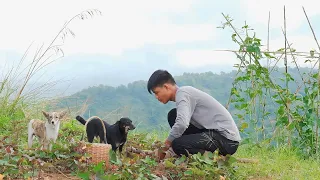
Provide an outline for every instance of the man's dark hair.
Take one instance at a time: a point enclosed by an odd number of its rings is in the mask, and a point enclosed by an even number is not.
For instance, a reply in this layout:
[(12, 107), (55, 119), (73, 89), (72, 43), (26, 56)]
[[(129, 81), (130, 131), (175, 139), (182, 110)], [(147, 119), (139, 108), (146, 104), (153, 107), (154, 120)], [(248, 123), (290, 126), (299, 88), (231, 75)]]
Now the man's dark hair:
[(159, 87), (166, 83), (176, 84), (175, 80), (169, 72), (165, 70), (159, 70), (161, 69), (157, 70), (150, 76), (150, 77), (148, 81), (147, 87), (150, 94), (152, 94), (152, 90), (157, 87)]

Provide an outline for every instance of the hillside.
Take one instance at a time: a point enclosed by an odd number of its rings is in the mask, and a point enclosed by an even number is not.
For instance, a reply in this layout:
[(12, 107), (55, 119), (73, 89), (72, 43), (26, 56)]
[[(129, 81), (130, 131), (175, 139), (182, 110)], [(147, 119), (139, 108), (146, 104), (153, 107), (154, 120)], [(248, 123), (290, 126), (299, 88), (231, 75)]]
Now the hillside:
[[(147, 81), (135, 81), (127, 85), (123, 85), (116, 87), (102, 85), (90, 87), (67, 97), (55, 101), (50, 105), (60, 108), (69, 108), (76, 114), (80, 114), (87, 118), (93, 115), (99, 116), (111, 122), (114, 122), (122, 116), (128, 116), (133, 119), (133, 121), (141, 127), (147, 128), (145, 127), (157, 128), (163, 126), (161, 125), (167, 126), (166, 121), (166, 114), (174, 106), (174, 102), (170, 102), (166, 105), (164, 105), (159, 102), (151, 95), (147, 91), (146, 87)], [(233, 82), (236, 76), (236, 70), (229, 73), (221, 72), (219, 75), (211, 72), (201, 73), (185, 73), (180, 76), (175, 76), (178, 86), (190, 85), (200, 89), (208, 93), (214, 97), (224, 105), (226, 105), (230, 96), (230, 90)], [(284, 69), (278, 69), (278, 71), (274, 71), (271, 75), (274, 80), (279, 82), (284, 85), (281, 81), (279, 77), (283, 76)], [(291, 76), (299, 83), (301, 82), (297, 69), (289, 69)], [(289, 86), (291, 91), (296, 91), (298, 85), (292, 82)], [(233, 115), (236, 111), (232, 103), (229, 108)], [(275, 111), (275, 106), (268, 107), (270, 112)], [(308, 70), (303, 68), (299, 71), (306, 71)]]
[[(188, 158), (184, 157), (169, 159), (159, 163), (154, 157), (142, 156), (132, 153), (122, 158), (113, 157), (111, 163), (113, 168), (105, 169), (103, 165), (88, 166), (89, 157), (84, 155), (79, 141), (83, 134), (83, 126), (71, 117), (62, 123), (58, 141), (53, 147), (53, 153), (35, 149), (39, 144), (37, 140), (35, 148), (27, 149), (27, 134), (26, 125), (29, 119), (24, 118), (28, 115), (18, 111), (12, 116), (0, 116), (0, 123), (5, 125), (0, 135), (0, 177), (20, 178), (41, 177), (48, 179), (64, 178), (69, 179), (87, 179), (103, 171), (106, 179), (126, 179), (142, 177), (149, 179), (160, 177), (171, 177), (165, 179), (196, 179), (289, 179), (293, 177), (297, 179), (317, 179), (319, 175), (319, 161), (318, 154), (311, 154), (315, 151), (310, 151), (313, 146), (299, 142), (299, 137), (292, 133), (295, 138), (292, 145), (286, 145), (287, 139), (282, 127), (270, 134), (271, 138), (258, 138), (254, 136), (245, 139), (242, 133), (242, 142), (233, 158), (226, 162), (220, 160), (217, 153), (204, 156), (196, 154)], [(147, 93), (145, 81), (136, 81), (125, 86), (113, 87), (101, 85), (83, 90), (71, 96), (54, 101), (49, 108), (70, 108), (71, 115), (82, 114), (86, 117), (93, 115), (101, 116), (108, 120), (113, 121), (123, 115), (127, 115), (131, 117), (139, 128), (129, 133), (127, 147), (153, 150), (155, 144), (164, 141), (168, 134), (162, 127), (166, 128), (166, 112), (175, 104), (171, 103), (167, 106), (161, 104), (151, 95)], [(223, 104), (227, 103), (235, 74), (236, 72), (216, 74), (209, 72), (200, 74), (188, 73), (175, 77), (179, 85), (192, 85), (207, 92), (215, 97)], [(245, 121), (251, 124), (244, 130), (255, 131), (260, 136), (260, 125), (255, 125), (249, 118)], [(242, 129), (242, 123), (236, 114), (238, 110), (233, 102), (230, 109), (237, 122), (238, 126)], [(277, 106), (270, 104), (267, 108), (268, 112), (272, 113), (269, 118), (275, 115)], [(272, 75), (275, 81), (281, 82), (280, 78), (282, 69)], [(296, 69), (289, 69), (292, 77), (298, 81), (299, 77)], [(288, 85), (293, 93), (297, 86), (293, 83)], [(153, 128), (154, 131), (143, 132)], [(245, 88), (248, 84), (240, 84)], [(241, 161), (245, 159), (251, 162)], [(277, 83), (283, 85), (285, 83)]]

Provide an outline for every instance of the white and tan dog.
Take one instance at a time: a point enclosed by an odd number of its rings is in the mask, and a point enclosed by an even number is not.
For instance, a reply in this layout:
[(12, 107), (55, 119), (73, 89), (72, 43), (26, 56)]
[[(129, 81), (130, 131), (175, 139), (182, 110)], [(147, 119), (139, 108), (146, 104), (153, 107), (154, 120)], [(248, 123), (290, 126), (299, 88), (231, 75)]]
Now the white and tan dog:
[(51, 140), (55, 143), (58, 136), (58, 134), (60, 126), (60, 120), (66, 115), (67, 111), (57, 112), (48, 112), (42, 111), (43, 115), (45, 116), (47, 120), (45, 122), (41, 120), (35, 119), (30, 120), (29, 124), (28, 125), (28, 147), (31, 148), (33, 143), (33, 136), (37, 136), (41, 145), (41, 150), (50, 148), (49, 149), (51, 152), (52, 146)]

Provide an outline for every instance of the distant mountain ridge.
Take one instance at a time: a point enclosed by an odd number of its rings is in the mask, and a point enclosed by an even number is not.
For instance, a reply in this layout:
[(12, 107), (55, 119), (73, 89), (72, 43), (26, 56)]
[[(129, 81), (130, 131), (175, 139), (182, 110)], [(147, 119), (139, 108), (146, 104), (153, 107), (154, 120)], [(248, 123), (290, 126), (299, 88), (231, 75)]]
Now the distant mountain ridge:
[[(65, 97), (52, 105), (60, 107), (67, 107), (73, 110), (71, 111), (83, 115), (86, 119), (90, 116), (95, 115), (112, 122), (114, 122), (122, 116), (129, 116), (138, 126), (153, 128), (161, 126), (167, 126), (166, 117), (169, 110), (174, 107), (174, 102), (170, 102), (166, 105), (163, 104), (157, 101), (154, 95), (149, 94), (147, 90), (147, 82), (141, 80), (130, 83), (126, 86), (123, 85), (116, 87), (102, 85), (90, 87), (67, 97)], [(232, 85), (237, 72), (233, 71), (229, 73), (221, 72), (219, 75), (211, 72), (199, 73), (184, 73), (183, 75), (174, 77), (178, 85), (179, 86), (190, 85), (206, 92), (214, 97), (224, 105), (228, 102)], [(299, 81), (300, 79), (297, 69), (290, 68), (289, 71), (292, 77)], [(270, 76), (274, 77), (280, 77), (283, 69), (279, 69), (279, 72), (275, 72)], [(295, 85), (290, 85), (294, 91)], [(307, 71), (307, 68), (303, 69), (299, 71)], [(232, 106), (230, 110), (232, 111)]]

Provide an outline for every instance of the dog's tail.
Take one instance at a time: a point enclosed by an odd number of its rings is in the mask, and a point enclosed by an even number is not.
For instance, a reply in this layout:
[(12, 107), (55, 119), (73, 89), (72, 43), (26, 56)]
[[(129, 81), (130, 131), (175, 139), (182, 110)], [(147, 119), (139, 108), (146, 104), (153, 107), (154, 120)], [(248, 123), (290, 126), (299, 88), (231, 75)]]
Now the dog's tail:
[(81, 124), (85, 125), (86, 124), (86, 120), (80, 116), (78, 116), (80, 115), (76, 116), (76, 118)]

